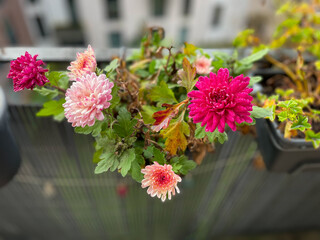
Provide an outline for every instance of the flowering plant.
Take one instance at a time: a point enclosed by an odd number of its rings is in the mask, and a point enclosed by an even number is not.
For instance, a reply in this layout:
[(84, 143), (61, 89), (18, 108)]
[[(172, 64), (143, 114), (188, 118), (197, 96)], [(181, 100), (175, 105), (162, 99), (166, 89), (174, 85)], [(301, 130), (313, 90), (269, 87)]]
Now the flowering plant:
[[(49, 71), (43, 68), (44, 64), (41, 60), (36, 61), (37, 56), (31, 57), (28, 53), (11, 62), (11, 70), (7, 77), (13, 79), (15, 92), (25, 88), (33, 90), (52, 99), (43, 104), (43, 108), (36, 114), (40, 116), (53, 116), (55, 120), (67, 119), (79, 134), (91, 134), (95, 139), (93, 161), (96, 165), (95, 174), (118, 170), (123, 177), (129, 174), (135, 180), (142, 183), (143, 188), (149, 187), (147, 191), (152, 197), (156, 196), (163, 201), (179, 191), (178, 183), (182, 181), (181, 177), (200, 164), (206, 150), (216, 141), (223, 143), (228, 139), (227, 132), (229, 127), (234, 132), (238, 126), (254, 124), (256, 118), (270, 116), (270, 111), (253, 105), (250, 86), (258, 79), (246, 77), (242, 74), (252, 67), (253, 62), (264, 56), (265, 50), (239, 60), (236, 52), (232, 56), (216, 52), (211, 56), (193, 45), (186, 43), (183, 49), (173, 52), (173, 46), (167, 46), (166, 41), (161, 39), (162, 29), (154, 33), (151, 29), (142, 40), (141, 48), (127, 59), (114, 58), (103, 70), (97, 67), (94, 50), (89, 46), (85, 52), (77, 54), (76, 60), (71, 63), (67, 71)], [(187, 148), (193, 153), (194, 159), (190, 161), (185, 154)]]
[(319, 148), (320, 144), (320, 62), (320, 32), (319, 28), (320, 22), (320, 13), (319, 15), (320, 4), (320, 0), (314, 0), (309, 3), (289, 1), (284, 4), (278, 9), (277, 14), (285, 15), (285, 19), (277, 27), (270, 42), (264, 43), (255, 35), (253, 29), (248, 29), (239, 34), (233, 43), (237, 47), (253, 46), (256, 52), (267, 47), (278, 51), (280, 47), (292, 48), (297, 54), (293, 57), (287, 54), (283, 53), (278, 58), (270, 54), (265, 55), (265, 59), (269, 62), (276, 68), (282, 70), (284, 74), (275, 76), (266, 81), (265, 89), (263, 94), (258, 94), (258, 98), (262, 106), (267, 109), (271, 110), (273, 114), (269, 118), (273, 121), (278, 121), (280, 130), (284, 133), (284, 137), (289, 138), (303, 138), (307, 141), (312, 142), (314, 148)]

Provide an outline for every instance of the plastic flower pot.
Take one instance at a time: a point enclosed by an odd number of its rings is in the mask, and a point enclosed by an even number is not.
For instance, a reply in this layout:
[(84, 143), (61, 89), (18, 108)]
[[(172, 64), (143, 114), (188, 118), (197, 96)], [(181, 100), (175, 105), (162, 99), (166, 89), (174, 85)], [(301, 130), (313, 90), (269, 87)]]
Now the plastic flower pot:
[(0, 187), (1, 187), (8, 183), (14, 176), (17, 172), (20, 166), (21, 160), (18, 149), (11, 132), (9, 128), (8, 120), (7, 107), (3, 90), (0, 87), (0, 145), (1, 143), (0, 152)]
[(277, 128), (277, 124), (268, 120), (264, 119), (258, 119), (256, 124), (258, 145), (266, 166), (268, 170), (278, 172), (286, 172), (291, 173), (303, 171), (320, 171), (320, 149), (314, 149), (311, 142), (307, 142), (303, 139), (288, 139), (284, 138), (283, 134)]

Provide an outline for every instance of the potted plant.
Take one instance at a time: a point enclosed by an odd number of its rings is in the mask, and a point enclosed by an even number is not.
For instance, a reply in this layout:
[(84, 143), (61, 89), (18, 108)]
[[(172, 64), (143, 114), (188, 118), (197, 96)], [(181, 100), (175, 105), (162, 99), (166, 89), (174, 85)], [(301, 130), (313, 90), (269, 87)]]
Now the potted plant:
[[(254, 47), (254, 51), (260, 50), (264, 48), (270, 48), (275, 50), (272, 54), (268, 54), (264, 57), (274, 68), (280, 70), (281, 75), (274, 75), (270, 78), (265, 80), (263, 84), (264, 87), (263, 94), (257, 93), (257, 101), (266, 109), (271, 110), (273, 114), (268, 121), (263, 120), (258, 122), (257, 127), (259, 147), (267, 167), (271, 170), (286, 172), (292, 172), (315, 167), (319, 165), (320, 155), (319, 145), (320, 145), (320, 71), (320, 61), (318, 60), (320, 56), (320, 33), (319, 28), (320, 20), (320, 16), (318, 12), (320, 5), (319, 1), (312, 1), (311, 4), (303, 3), (287, 2), (279, 8), (278, 14), (283, 14), (287, 17), (277, 27), (272, 39), (270, 43), (262, 43), (258, 37), (254, 36), (254, 31), (249, 29), (239, 34), (234, 43), (238, 47), (242, 47), (250, 45)], [(279, 52), (280, 48), (286, 47), (289, 48)]]
[[(116, 57), (103, 69), (98, 68), (93, 48), (89, 45), (87, 51), (77, 54), (76, 58), (65, 71), (50, 71), (50, 67), (46, 68), (44, 62), (27, 53), (12, 61), (8, 78), (13, 79), (14, 91), (30, 89), (50, 98), (36, 116), (52, 116), (56, 120), (61, 121), (66, 118), (78, 134), (91, 134), (95, 139), (95, 152), (93, 159), (96, 175), (108, 171), (117, 171), (124, 177), (129, 175), (143, 186), (152, 197), (156, 196), (163, 201), (169, 199), (179, 191), (178, 183), (182, 181), (182, 177), (199, 164), (214, 142), (219, 141), (222, 145), (228, 138), (226, 131), (229, 127), (233, 131), (246, 124), (253, 125), (256, 119), (272, 115), (270, 111), (254, 105), (250, 86), (257, 81), (257, 77), (247, 78), (242, 74), (252, 67), (253, 62), (263, 57), (268, 51), (264, 49), (239, 60), (236, 51), (232, 56), (222, 53), (215, 53), (211, 56), (193, 45), (186, 43), (182, 49), (175, 50), (163, 37), (163, 29), (150, 28), (141, 42), (141, 48), (126, 59)], [(193, 154), (193, 160), (189, 160), (185, 153), (188, 148)]]

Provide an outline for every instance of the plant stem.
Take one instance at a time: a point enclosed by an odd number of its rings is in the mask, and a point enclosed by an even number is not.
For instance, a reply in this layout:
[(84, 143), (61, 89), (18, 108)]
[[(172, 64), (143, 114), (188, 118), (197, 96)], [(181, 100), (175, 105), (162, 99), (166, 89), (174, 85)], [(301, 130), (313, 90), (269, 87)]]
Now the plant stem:
[(296, 76), (291, 70), (288, 66), (280, 62), (271, 56), (272, 55), (267, 54), (265, 57), (269, 62), (283, 70), (292, 80), (296, 85), (299, 91), (303, 92), (303, 87), (301, 83), (297, 78)]
[(171, 56), (172, 52), (171, 54), (171, 49), (174, 47), (172, 46), (168, 48), (167, 48), (169, 52), (168, 58), (165, 66), (164, 69), (167, 75), (169, 75), (168, 70), (167, 71), (168, 66)]
[(66, 90), (57, 86), (51, 85), (51, 87), (57, 89), (63, 93), (65, 94), (66, 92)]

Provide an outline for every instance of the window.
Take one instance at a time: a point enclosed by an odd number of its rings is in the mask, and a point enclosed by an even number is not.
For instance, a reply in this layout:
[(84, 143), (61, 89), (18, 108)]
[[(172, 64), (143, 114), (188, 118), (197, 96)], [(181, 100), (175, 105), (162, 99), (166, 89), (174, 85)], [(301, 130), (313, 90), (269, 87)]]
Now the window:
[(217, 5), (214, 9), (213, 13), (212, 24), (213, 27), (216, 27), (220, 25), (221, 19), (222, 7), (219, 5)]
[(109, 39), (109, 40), (111, 47), (120, 47), (122, 43), (121, 42), (121, 34), (118, 32), (112, 32), (111, 34), (110, 32)]
[(153, 11), (152, 11), (154, 16), (159, 17), (159, 16), (163, 16), (165, 11), (165, 4), (166, 0), (153, 0), (152, 7), (153, 7)]
[(69, 8), (70, 9), (70, 13), (72, 20), (73, 24), (77, 24), (78, 20), (77, 13), (76, 9), (75, 2), (74, 0), (68, 0)]
[(30, 3), (36, 3), (38, 1), (36, 0), (29, 0)]
[(9, 21), (6, 19), (5, 18), (4, 22), (7, 35), (9, 40), (12, 45), (17, 44), (17, 39), (13, 28)]
[(42, 17), (37, 16), (35, 20), (39, 30), (39, 32), (42, 37), (46, 37), (47, 34), (46, 34), (42, 19), (40, 18)]
[(188, 29), (185, 27), (183, 27), (180, 31), (180, 42), (183, 43), (187, 41)]
[(111, 19), (115, 19), (119, 18), (118, 1), (119, 0), (105, 0), (106, 2), (107, 14), (107, 18)]
[(184, 15), (186, 16), (189, 15), (190, 11), (190, 4), (191, 0), (184, 0), (183, 12), (183, 16)]

